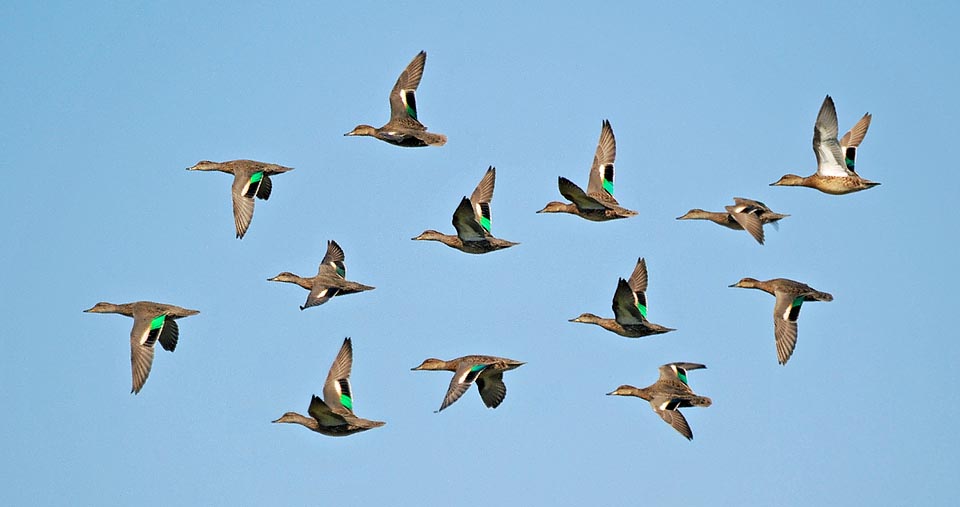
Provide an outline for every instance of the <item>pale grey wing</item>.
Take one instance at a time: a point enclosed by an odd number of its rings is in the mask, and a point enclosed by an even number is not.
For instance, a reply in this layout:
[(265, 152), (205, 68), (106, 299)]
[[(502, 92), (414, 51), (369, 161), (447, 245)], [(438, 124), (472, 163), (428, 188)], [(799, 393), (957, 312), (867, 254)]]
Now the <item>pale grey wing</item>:
[(677, 405), (675, 401), (667, 397), (656, 396), (649, 402), (656, 413), (667, 423), (687, 439), (692, 440), (693, 436), (692, 431), (682, 413), (675, 409)]
[(785, 365), (790, 358), (795, 348), (798, 334), (798, 328), (797, 321), (803, 300), (782, 292), (777, 292), (774, 312), (775, 338), (779, 365)]
[(323, 396), (326, 403), (333, 411), (345, 410), (352, 413), (352, 392), (349, 380), (352, 366), (352, 343), (350, 338), (345, 338), (343, 344), (330, 369), (323, 387)]
[(612, 303), (612, 307), (616, 322), (622, 325), (641, 325), (646, 324), (647, 320), (643, 314), (646, 310), (645, 304), (642, 311), (638, 305), (639, 302), (637, 296), (631, 289), (627, 281), (620, 278), (618, 284)]
[(480, 374), (486, 369), (487, 365), (483, 364), (477, 364), (464, 361), (463, 360), (454, 374), (447, 391), (441, 406), (436, 412), (440, 412), (458, 400), (469, 388)]
[(321, 305), (340, 293), (339, 289), (333, 287), (325, 286), (319, 283), (315, 283), (308, 295), (304, 304), (301, 308), (301, 310), (312, 307)]
[(173, 352), (175, 349), (178, 342), (179, 333), (178, 324), (171, 318), (167, 317), (161, 330), (158, 340), (163, 348), (168, 351)]
[(338, 414), (332, 409), (322, 400), (318, 396), (313, 395), (308, 410), (308, 414), (312, 417), (317, 420), (320, 425), (327, 427), (340, 426), (346, 424), (345, 417), (349, 414)]
[(474, 211), (475, 218), (488, 235), (491, 231), (491, 220), (492, 222), (490, 203), (492, 201), (495, 183), (495, 168), (491, 165), (471, 195), (470, 201)]
[(496, 371), (487, 374), (478, 376), (476, 382), (480, 395), (485, 405), (490, 408), (497, 408), (502, 402), (506, 395), (506, 387), (503, 381), (503, 371)]
[(415, 92), (420, 82), (424, 69), (426, 57), (426, 53), (421, 50), (413, 59), (399, 76), (390, 94), (391, 119), (408, 118), (417, 119)]
[(726, 206), (725, 209), (735, 221), (761, 244), (764, 244), (764, 234), (762, 221), (756, 214), (746, 211), (742, 205), (736, 205), (734, 206)]
[(328, 240), (327, 250), (320, 264), (318, 271), (318, 275), (327, 274), (337, 276), (341, 278), (345, 278), (345, 256), (341, 247), (334, 240)]
[(612, 128), (608, 120), (604, 120), (603, 123), (600, 137), (591, 169), (588, 182), (587, 194), (596, 194), (605, 192), (611, 196), (614, 194), (614, 163), (616, 155), (616, 143)]
[(158, 333), (150, 333), (150, 330), (152, 318), (134, 316), (134, 324), (130, 334), (132, 379), (132, 393), (139, 393), (146, 381), (151, 370), (154, 356), (154, 347)]
[(844, 135), (840, 142), (846, 168), (851, 172), (855, 172), (855, 165), (856, 153), (859, 145), (865, 136), (871, 121), (872, 117), (868, 112), (855, 124), (853, 128)]
[(477, 219), (472, 205), (469, 199), (463, 197), (462, 201), (454, 213), (452, 223), (457, 232), (458, 237), (463, 241), (476, 241), (483, 240), (487, 235), (486, 231)]
[(815, 124), (813, 140), (813, 149), (815, 153), (818, 165), (817, 173), (823, 176), (843, 177), (849, 174), (843, 161), (843, 154), (837, 138), (838, 134), (838, 122), (834, 102), (828, 94), (824, 100)]
[(645, 259), (641, 257), (638, 260), (633, 272), (628, 280), (629, 285), (632, 291), (636, 292), (643, 293), (647, 290), (648, 281), (648, 277)]
[(254, 211), (254, 200), (253, 196), (247, 197), (246, 194), (251, 183), (245, 178), (236, 177), (232, 190), (232, 195), (233, 211), (236, 229), (236, 237), (242, 239), (246, 232), (252, 219)]
[(563, 177), (559, 177), (558, 184), (560, 192), (563, 196), (572, 202), (581, 210), (604, 210), (610, 208), (606, 204), (588, 195), (578, 186), (571, 181)]

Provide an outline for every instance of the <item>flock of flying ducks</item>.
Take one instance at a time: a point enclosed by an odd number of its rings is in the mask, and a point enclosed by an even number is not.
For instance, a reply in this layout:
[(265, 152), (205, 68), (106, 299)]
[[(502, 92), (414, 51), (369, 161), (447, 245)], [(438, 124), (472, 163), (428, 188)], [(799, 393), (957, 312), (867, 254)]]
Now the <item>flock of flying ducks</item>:
[[(817, 172), (807, 177), (786, 174), (772, 186), (805, 186), (836, 195), (861, 191), (880, 184), (861, 178), (854, 169), (856, 152), (870, 125), (871, 115), (867, 114), (838, 141), (838, 123), (833, 100), (829, 95), (824, 99), (814, 127), (813, 146), (818, 164)], [(614, 197), (614, 165), (617, 144), (610, 122), (604, 119), (586, 190), (561, 175), (558, 181), (559, 193), (570, 202), (550, 202), (537, 213), (567, 213), (598, 222), (634, 217), (638, 212), (622, 207)], [(167, 304), (142, 301), (124, 304), (99, 303), (84, 312), (121, 314), (135, 319), (130, 335), (133, 393), (139, 393), (149, 375), (157, 341), (166, 351), (175, 351), (179, 336), (177, 320), (200, 312)], [(344, 436), (381, 426), (386, 423), (364, 419), (354, 415), (350, 377), (353, 355), (351, 338), (346, 338), (330, 369), (323, 387), (323, 398), (313, 395), (306, 416), (291, 411), (272, 422), (300, 424), (323, 435)], [(369, 136), (402, 147), (443, 146), (447, 136), (431, 132), (418, 120), (415, 93), (423, 73), (427, 53), (420, 51), (400, 75), (389, 96), (391, 119), (380, 128), (360, 124), (344, 136)], [(490, 203), (494, 192), (496, 169), (490, 166), (469, 198), (464, 197), (453, 214), (454, 236), (429, 229), (411, 239), (437, 241), (463, 252), (480, 255), (519, 244), (492, 236)], [(469, 355), (447, 361), (430, 357), (412, 370), (442, 370), (454, 373), (438, 413), (454, 403), (475, 383), (485, 406), (496, 409), (506, 397), (503, 373), (525, 363), (495, 356)], [(687, 371), (706, 368), (702, 363), (675, 362), (660, 366), (658, 380), (643, 389), (624, 384), (608, 394), (639, 397), (649, 402), (655, 413), (689, 440), (694, 435), (679, 408), (712, 405), (710, 398), (698, 395), (688, 386)], [(587, 312), (570, 321), (597, 325), (624, 337), (639, 338), (675, 330), (649, 321), (645, 294), (648, 280), (645, 258), (639, 258), (629, 279), (620, 278), (612, 301), (613, 318), (602, 318)], [(221, 162), (201, 161), (187, 170), (224, 172), (233, 175), (231, 194), (237, 239), (244, 237), (251, 223), (256, 199), (268, 200), (272, 192), (272, 178), (293, 168), (250, 160)], [(798, 315), (803, 301), (831, 301), (833, 296), (796, 281), (781, 278), (764, 281), (746, 277), (730, 287), (755, 288), (774, 295), (774, 333), (779, 364), (786, 364), (796, 347)], [(307, 278), (284, 271), (268, 281), (293, 283), (309, 291), (301, 310), (323, 304), (333, 297), (367, 291), (374, 287), (347, 280), (343, 249), (331, 239), (315, 277)], [(722, 213), (692, 209), (677, 220), (702, 219), (735, 230), (746, 230), (760, 245), (764, 242), (763, 224), (773, 224), (789, 215), (774, 212), (762, 202), (738, 197)]]

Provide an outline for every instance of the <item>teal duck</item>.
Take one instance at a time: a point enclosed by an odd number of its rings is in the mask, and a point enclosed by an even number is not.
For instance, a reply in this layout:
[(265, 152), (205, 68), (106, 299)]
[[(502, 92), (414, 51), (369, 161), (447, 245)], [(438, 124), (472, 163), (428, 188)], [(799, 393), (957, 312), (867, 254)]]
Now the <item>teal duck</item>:
[(678, 220), (699, 219), (708, 220), (722, 226), (735, 230), (745, 230), (755, 238), (758, 243), (763, 244), (764, 240), (763, 224), (772, 224), (777, 227), (778, 221), (791, 215), (772, 212), (763, 202), (738, 197), (734, 197), (734, 205), (725, 207), (726, 212), (709, 212), (698, 208), (692, 209), (682, 216), (676, 218)]
[(308, 410), (309, 417), (293, 412), (287, 412), (272, 423), (293, 423), (302, 425), (313, 431), (329, 436), (346, 436), (385, 425), (385, 422), (368, 420), (357, 417), (353, 411), (353, 392), (349, 381), (352, 365), (352, 342), (348, 336), (344, 342), (329, 371), (323, 389), (323, 399), (313, 394)]
[(637, 388), (630, 385), (622, 385), (607, 395), (632, 396), (641, 398), (649, 402), (652, 408), (664, 421), (689, 440), (693, 440), (693, 433), (679, 408), (690, 407), (709, 407), (713, 401), (708, 397), (696, 395), (688, 385), (687, 370), (706, 369), (705, 365), (695, 363), (677, 362), (663, 365), (659, 367), (660, 376), (656, 382), (645, 388)]
[(629, 281), (620, 278), (613, 298), (612, 307), (615, 319), (603, 318), (590, 313), (584, 313), (569, 322), (573, 322), (594, 324), (624, 337), (636, 338), (665, 333), (675, 330), (650, 322), (647, 318), (647, 303), (645, 295), (648, 279), (645, 258), (639, 258)]
[(470, 254), (482, 254), (510, 247), (520, 243), (509, 241), (493, 237), (491, 233), (491, 210), (490, 205), (493, 195), (495, 180), (495, 168), (491, 165), (470, 197), (463, 197), (460, 204), (454, 213), (452, 222), (458, 234), (454, 235), (447, 235), (434, 230), (427, 230), (412, 239), (438, 241), (450, 247)]
[(267, 163), (250, 160), (234, 160), (220, 163), (208, 161), (201, 161), (186, 170), (209, 171), (218, 171), (234, 175), (234, 180), (231, 191), (237, 238), (242, 239), (246, 232), (252, 219), (254, 208), (254, 197), (264, 200), (269, 199), (272, 191), (272, 183), (270, 177), (279, 174), (293, 170), (293, 168)]
[(344, 136), (370, 136), (395, 145), (406, 147), (443, 146), (447, 140), (446, 135), (428, 132), (427, 128), (418, 121), (416, 105), (415, 92), (420, 82), (424, 69), (427, 54), (422, 50), (413, 59), (407, 67), (400, 75), (391, 92), (389, 98), (391, 113), (391, 119), (379, 129), (362, 123)]
[(502, 402), (506, 395), (506, 388), (503, 382), (503, 372), (517, 368), (526, 363), (510, 359), (498, 357), (481, 355), (469, 355), (447, 361), (431, 358), (424, 360), (422, 364), (412, 369), (412, 371), (441, 370), (455, 372), (440, 408), (435, 412), (440, 412), (456, 401), (469, 389), (470, 385), (476, 382), (483, 403), (490, 408), (497, 408)]
[(566, 203), (554, 201), (549, 203), (537, 213), (570, 213), (592, 221), (605, 221), (636, 216), (638, 212), (621, 207), (614, 197), (614, 163), (616, 155), (616, 142), (612, 128), (608, 120), (604, 120), (599, 141), (591, 168), (586, 192), (571, 181), (561, 176), (558, 180), (559, 192), (572, 203)]
[(289, 272), (283, 272), (267, 280), (271, 281), (293, 283), (309, 291), (305, 304), (300, 306), (301, 310), (322, 304), (334, 297), (371, 290), (376, 287), (369, 286), (346, 280), (345, 275), (346, 271), (344, 261), (345, 257), (342, 249), (334, 240), (328, 240), (326, 253), (320, 264), (317, 275), (310, 278), (304, 278)]
[(762, 281), (747, 277), (729, 287), (749, 288), (758, 289), (773, 295), (776, 299), (773, 314), (776, 345), (779, 364), (785, 365), (793, 353), (797, 341), (798, 329), (797, 322), (802, 304), (806, 301), (821, 301), (828, 302), (833, 300), (833, 296), (828, 293), (818, 291), (803, 283), (787, 279), (780, 278)]
[(90, 313), (109, 313), (120, 314), (135, 319), (130, 335), (132, 377), (132, 393), (136, 394), (140, 392), (150, 373), (154, 356), (154, 344), (159, 341), (164, 350), (173, 352), (178, 342), (179, 330), (176, 319), (187, 317), (198, 314), (197, 310), (186, 309), (173, 305), (144, 301), (121, 304), (101, 302), (83, 312)]
[(818, 165), (816, 173), (806, 178), (789, 173), (770, 186), (802, 186), (816, 189), (822, 192), (835, 195), (847, 194), (871, 188), (881, 184), (861, 178), (855, 171), (856, 151), (866, 134), (872, 118), (870, 114), (866, 114), (838, 142), (838, 120), (833, 100), (828, 94), (824, 100), (816, 120), (813, 138), (813, 147)]

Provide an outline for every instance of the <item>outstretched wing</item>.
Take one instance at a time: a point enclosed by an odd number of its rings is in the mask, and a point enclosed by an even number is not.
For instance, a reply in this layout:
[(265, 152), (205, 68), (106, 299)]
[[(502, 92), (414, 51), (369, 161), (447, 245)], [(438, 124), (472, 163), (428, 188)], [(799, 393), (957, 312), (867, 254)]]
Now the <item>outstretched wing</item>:
[(657, 396), (650, 401), (651, 405), (656, 413), (667, 423), (687, 439), (692, 440), (693, 434), (683, 414), (675, 408), (679, 405), (676, 401), (666, 397)]
[(349, 380), (352, 366), (352, 345), (350, 337), (344, 339), (342, 346), (330, 369), (323, 388), (324, 402), (335, 412), (345, 412), (353, 413), (353, 407), (352, 392)]
[(841, 139), (840, 143), (846, 167), (850, 172), (855, 172), (855, 165), (856, 153), (859, 145), (862, 141), (866, 134), (873, 116), (867, 112)]
[(725, 208), (729, 215), (760, 244), (764, 244), (764, 234), (762, 222), (757, 213), (758, 209), (748, 205), (738, 204), (731, 206), (726, 206)]
[(258, 172), (249, 177), (245, 177), (238, 174), (235, 178), (231, 193), (236, 230), (236, 237), (242, 239), (246, 232), (252, 219), (254, 211), (254, 197), (263, 179), (263, 172)]
[(165, 321), (159, 334), (158, 340), (163, 348), (168, 351), (173, 352), (175, 349), (178, 342), (179, 333), (178, 324), (171, 318), (165, 316)]
[(791, 356), (795, 348), (798, 334), (798, 327), (797, 322), (804, 297), (796, 297), (792, 294), (781, 292), (775, 292), (776, 300), (774, 311), (775, 339), (779, 364), (785, 365)]
[(327, 250), (320, 264), (318, 271), (318, 275), (325, 274), (345, 278), (345, 256), (341, 247), (334, 240), (328, 240)]
[(578, 186), (571, 181), (563, 177), (559, 177), (558, 184), (561, 195), (572, 202), (581, 210), (604, 210), (610, 207), (604, 202), (588, 195)]
[(479, 364), (463, 361), (454, 374), (447, 391), (441, 406), (437, 412), (440, 412), (459, 399), (488, 366), (485, 364)]
[(588, 183), (587, 194), (594, 195), (604, 192), (612, 197), (614, 193), (614, 163), (616, 155), (616, 143), (612, 128), (608, 120), (604, 120), (594, 159), (591, 168)]
[(471, 201), (464, 196), (460, 204), (454, 213), (452, 222), (457, 232), (458, 237), (465, 242), (483, 240), (488, 234), (479, 221)]
[(813, 147), (817, 160), (818, 166), (817, 173), (823, 176), (843, 177), (850, 175), (843, 161), (843, 156), (840, 144), (837, 139), (838, 135), (838, 122), (834, 102), (828, 94), (823, 102), (815, 124), (813, 140)]
[(470, 201), (474, 212), (475, 219), (481, 226), (487, 235), (491, 233), (491, 212), (490, 205), (493, 195), (495, 183), (495, 168), (490, 166), (470, 197)]
[(643, 294), (647, 289), (648, 281), (648, 277), (645, 259), (641, 257), (638, 260), (633, 272), (628, 280), (629, 286), (634, 293), (640, 293), (638, 296), (639, 302), (646, 306), (645, 296)]
[(146, 381), (150, 373), (154, 356), (155, 343), (163, 333), (164, 328), (174, 321), (163, 315), (157, 316), (134, 316), (134, 323), (130, 337), (132, 377), (132, 393), (139, 393)]
[(329, 427), (336, 426), (340, 426), (346, 423), (345, 417), (347, 417), (351, 414), (343, 413), (335, 413), (319, 396), (313, 395), (308, 410), (308, 414), (319, 422), (321, 426)]
[(485, 405), (490, 408), (497, 408), (502, 402), (506, 394), (506, 387), (503, 381), (503, 371), (492, 371), (484, 375), (479, 375), (476, 379), (476, 383), (482, 399)]
[(301, 310), (312, 307), (321, 305), (341, 293), (340, 289), (335, 287), (326, 286), (315, 281), (313, 286), (309, 293), (303, 306), (301, 306)]
[(633, 292), (628, 282), (620, 277), (618, 284), (612, 303), (612, 308), (616, 321), (622, 325), (644, 325), (647, 321), (645, 299), (643, 304), (641, 304), (637, 293)]
[(391, 108), (391, 120), (395, 119), (410, 118), (417, 121), (417, 116), (415, 92), (420, 82), (424, 69), (426, 57), (426, 53), (422, 51), (417, 54), (400, 75), (391, 91), (389, 99)]
[(688, 386), (687, 374), (687, 370), (706, 369), (705, 365), (697, 363), (679, 362), (674, 362), (663, 365), (659, 367), (659, 381), (674, 384), (677, 380)]

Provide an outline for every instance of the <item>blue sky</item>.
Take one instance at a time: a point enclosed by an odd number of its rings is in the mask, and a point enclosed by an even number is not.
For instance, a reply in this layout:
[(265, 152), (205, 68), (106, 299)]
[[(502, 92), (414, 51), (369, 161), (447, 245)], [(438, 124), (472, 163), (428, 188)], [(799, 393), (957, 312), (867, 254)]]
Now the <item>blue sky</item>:
[[(0, 441), (8, 487), (0, 488), (0, 504), (427, 504), (664, 505), (948, 504), (955, 501), (958, 440), (955, 431), (958, 342), (948, 317), (955, 275), (956, 127), (960, 73), (956, 6), (934, 1), (905, 8), (884, 2), (757, 5), (632, 3), (626, 6), (398, 4), (74, 4), (10, 2), (1, 5), (0, 157), (5, 179), (2, 293), (0, 399), (7, 411)], [(858, 172), (882, 186), (845, 197), (767, 185), (786, 173), (811, 174), (816, 166), (810, 143), (814, 119), (826, 93), (836, 100), (841, 133), (868, 111), (874, 120), (858, 155)], [(345, 336), (353, 337), (356, 414), (388, 425), (340, 440), (269, 422), (288, 410), (306, 412)], [(640, 216), (605, 224), (534, 212), (558, 196), (560, 174), (584, 186), (603, 119), (610, 119), (617, 137), (617, 198)], [(139, 396), (130, 395), (129, 318), (81, 313), (95, 303), (152, 300), (198, 309), (202, 314), (180, 321), (180, 343), (174, 355), (158, 349), (150, 378)], [(357, 123), (381, 124), (389, 118), (387, 95), (402, 68), (422, 49), (429, 55), (417, 97), (420, 120), (450, 140), (443, 148), (403, 149), (368, 138), (343, 138)], [(498, 168), (492, 232), (522, 245), (479, 257), (411, 238), (427, 228), (452, 233), (451, 214), (491, 164)], [(474, 390), (437, 415), (450, 374), (408, 371), (427, 357), (449, 358), (474, 353), (511, 357), (529, 363), (505, 375), (508, 397), (496, 411), (485, 408)], [(690, 373), (692, 389), (713, 399), (713, 407), (684, 410), (696, 437), (689, 443), (661, 421), (643, 400), (603, 396), (620, 384), (648, 385), (671, 360), (705, 363), (709, 369)], [(726, 287), (743, 277), (797, 279), (834, 295), (834, 302), (804, 305), (796, 353), (786, 367), (777, 366), (768, 294)], [(636, 341), (567, 320), (587, 311), (609, 317), (613, 290), (641, 255), (648, 261), (650, 319), (678, 331)], [(274, 179), (273, 196), (258, 206), (246, 238), (235, 240), (227, 175), (184, 171), (198, 161), (252, 158), (297, 168)], [(265, 280), (282, 271), (313, 275), (330, 238), (344, 247), (349, 278), (378, 288), (301, 312), (305, 290)], [(745, 233), (674, 219), (693, 207), (720, 210), (736, 196), (758, 199), (789, 216), (761, 247)]]

